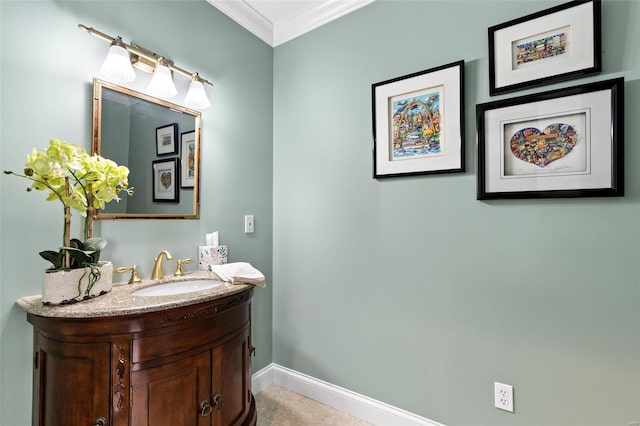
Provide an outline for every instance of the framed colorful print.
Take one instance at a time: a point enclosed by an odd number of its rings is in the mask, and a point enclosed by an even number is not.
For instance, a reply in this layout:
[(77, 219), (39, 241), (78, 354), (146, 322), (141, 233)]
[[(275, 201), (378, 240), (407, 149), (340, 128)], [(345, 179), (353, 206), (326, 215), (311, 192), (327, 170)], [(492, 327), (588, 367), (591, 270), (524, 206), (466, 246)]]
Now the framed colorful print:
[(590, 84), (476, 105), (478, 145), (477, 199), (584, 197), (624, 196), (623, 150), (624, 80), (619, 78)]
[(373, 128), (373, 149), (374, 179), (390, 177), (464, 171), (464, 87), (463, 82), (464, 60), (378, 83), (372, 84)]
[(181, 133), (181, 188), (193, 188), (197, 171), (195, 166), (196, 150), (197, 149), (195, 137), (195, 131), (191, 131), (187, 132)]
[(156, 128), (156, 153), (158, 156), (165, 155), (177, 154), (178, 152), (177, 136), (178, 132), (178, 126), (176, 122), (171, 124), (167, 125)]
[(576, 0), (488, 28), (490, 94), (494, 95), (570, 79), (601, 72), (601, 0)]
[(152, 162), (153, 199), (154, 202), (179, 202), (178, 177), (179, 164), (177, 158), (172, 158), (170, 159), (156, 160)]

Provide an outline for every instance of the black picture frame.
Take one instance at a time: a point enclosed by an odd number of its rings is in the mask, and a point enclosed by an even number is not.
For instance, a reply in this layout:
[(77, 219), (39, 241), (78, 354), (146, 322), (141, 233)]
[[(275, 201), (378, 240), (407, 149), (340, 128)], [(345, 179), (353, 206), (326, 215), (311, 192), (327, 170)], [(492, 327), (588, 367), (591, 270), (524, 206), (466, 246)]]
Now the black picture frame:
[(477, 142), (477, 199), (600, 197), (624, 196), (624, 78), (609, 80), (476, 105)]
[(488, 28), (489, 71), (490, 95), (497, 95), (527, 88), (549, 84), (599, 73), (602, 69), (601, 48), (601, 0), (575, 0), (497, 25)]
[(153, 202), (179, 202), (179, 179), (180, 175), (178, 158), (171, 158), (167, 159), (156, 160), (152, 161)]
[[(452, 63), (372, 84), (373, 163), (373, 179), (442, 173), (465, 172), (464, 145), (464, 61), (460, 60)], [(407, 131), (409, 111), (412, 107), (414, 116), (421, 115), (419, 127), (412, 125), (411, 131)], [(403, 134), (398, 133), (402, 127)]]
[(173, 155), (178, 154), (178, 123), (172, 123), (162, 126), (156, 128), (156, 155), (159, 156)]

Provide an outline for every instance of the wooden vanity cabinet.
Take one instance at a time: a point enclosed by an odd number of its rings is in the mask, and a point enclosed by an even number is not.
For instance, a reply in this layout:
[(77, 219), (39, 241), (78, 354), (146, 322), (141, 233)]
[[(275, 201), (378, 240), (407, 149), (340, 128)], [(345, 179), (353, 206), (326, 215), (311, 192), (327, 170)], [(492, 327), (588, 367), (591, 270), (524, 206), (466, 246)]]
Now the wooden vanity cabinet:
[(88, 419), (95, 420), (102, 415), (109, 414), (110, 359), (108, 342), (85, 343), (65, 343), (50, 339), (37, 334), (35, 340), (37, 349), (34, 358), (33, 405), (32, 421), (33, 425), (94, 425)]
[(34, 327), (33, 425), (60, 426), (104, 425), (161, 426), (199, 426), (256, 425), (255, 401), (251, 392), (251, 372), (250, 301), (253, 289), (241, 293), (193, 305), (140, 314), (97, 318), (54, 318), (27, 314)]

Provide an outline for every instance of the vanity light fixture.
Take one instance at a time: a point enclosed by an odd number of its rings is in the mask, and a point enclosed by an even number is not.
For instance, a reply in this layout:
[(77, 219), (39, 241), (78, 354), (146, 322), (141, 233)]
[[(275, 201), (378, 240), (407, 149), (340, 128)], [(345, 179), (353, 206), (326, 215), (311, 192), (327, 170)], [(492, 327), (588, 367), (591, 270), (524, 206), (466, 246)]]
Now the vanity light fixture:
[(187, 107), (202, 110), (211, 106), (205, 90), (204, 85), (214, 86), (212, 83), (200, 77), (198, 73), (189, 72), (177, 66), (171, 61), (134, 43), (127, 44), (123, 42), (121, 36), (112, 37), (93, 28), (78, 24), (79, 28), (111, 44), (108, 55), (101, 67), (101, 72), (110, 79), (126, 82), (132, 82), (135, 78), (135, 73), (132, 66), (146, 72), (153, 73), (149, 88), (150, 93), (158, 97), (171, 98), (177, 94), (177, 90), (173, 81), (172, 73), (176, 73), (184, 75), (192, 80), (184, 102)]

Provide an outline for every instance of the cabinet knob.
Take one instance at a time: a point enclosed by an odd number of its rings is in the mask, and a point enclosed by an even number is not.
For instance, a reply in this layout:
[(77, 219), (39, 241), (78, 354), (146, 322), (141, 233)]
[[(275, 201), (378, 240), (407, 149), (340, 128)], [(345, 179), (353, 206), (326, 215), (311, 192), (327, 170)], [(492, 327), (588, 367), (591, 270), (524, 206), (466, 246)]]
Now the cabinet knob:
[(212, 411), (212, 407), (209, 401), (205, 400), (200, 403), (199, 407), (200, 411), (200, 415), (203, 417), (209, 416), (210, 415)]
[(216, 394), (213, 398), (213, 407), (217, 410), (221, 409), (222, 405), (222, 401), (223, 399), (221, 394)]
[(93, 426), (107, 426), (107, 420), (103, 417), (98, 417), (94, 422)]

